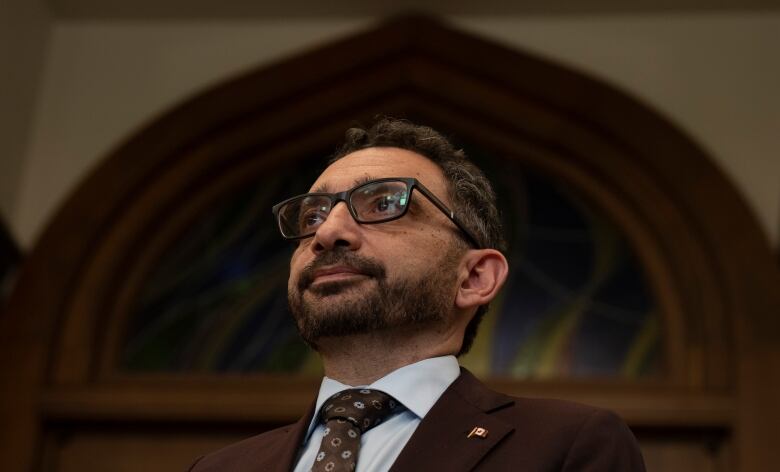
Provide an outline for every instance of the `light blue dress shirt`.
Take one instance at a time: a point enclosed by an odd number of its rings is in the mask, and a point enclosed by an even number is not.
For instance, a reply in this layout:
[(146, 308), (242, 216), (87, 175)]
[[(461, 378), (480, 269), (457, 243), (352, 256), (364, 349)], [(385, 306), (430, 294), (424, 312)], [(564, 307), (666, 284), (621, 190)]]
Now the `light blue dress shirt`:
[(327, 377), (323, 378), (317, 399), (315, 414), (309, 427), (305, 442), (294, 472), (306, 472), (310, 471), (322, 440), (324, 425), (318, 421), (317, 413), (326, 400), (340, 391), (351, 388), (364, 387), (382, 391), (390, 395), (404, 405), (406, 409), (363, 434), (358, 459), (356, 472), (381, 472), (388, 471), (422, 420), (443, 393), (460, 374), (458, 362), (453, 355), (428, 359), (400, 368), (367, 386), (349, 386)]

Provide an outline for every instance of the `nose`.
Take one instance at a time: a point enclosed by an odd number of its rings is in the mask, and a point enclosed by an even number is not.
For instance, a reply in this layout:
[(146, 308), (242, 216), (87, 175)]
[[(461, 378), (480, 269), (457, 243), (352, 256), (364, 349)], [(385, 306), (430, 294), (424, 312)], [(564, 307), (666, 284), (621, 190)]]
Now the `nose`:
[(338, 246), (341, 246), (351, 250), (356, 250), (360, 247), (361, 239), (360, 224), (355, 221), (350, 213), (346, 203), (342, 201), (337, 203), (331, 210), (326, 220), (319, 227), (313, 237), (312, 250), (316, 253), (324, 252), (333, 249)]

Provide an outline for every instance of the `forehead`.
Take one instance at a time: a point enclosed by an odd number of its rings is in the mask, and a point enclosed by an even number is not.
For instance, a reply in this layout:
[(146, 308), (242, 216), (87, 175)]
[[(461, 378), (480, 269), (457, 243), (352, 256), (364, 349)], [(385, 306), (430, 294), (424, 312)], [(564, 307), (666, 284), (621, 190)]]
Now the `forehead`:
[(418, 179), (427, 187), (439, 195), (443, 195), (446, 188), (443, 173), (437, 165), (427, 158), (414, 152), (402, 149), (389, 147), (376, 147), (361, 150), (351, 153), (331, 164), (319, 177), (311, 187), (311, 191), (337, 192), (346, 190), (367, 179), (372, 179), (388, 177), (413, 177)]

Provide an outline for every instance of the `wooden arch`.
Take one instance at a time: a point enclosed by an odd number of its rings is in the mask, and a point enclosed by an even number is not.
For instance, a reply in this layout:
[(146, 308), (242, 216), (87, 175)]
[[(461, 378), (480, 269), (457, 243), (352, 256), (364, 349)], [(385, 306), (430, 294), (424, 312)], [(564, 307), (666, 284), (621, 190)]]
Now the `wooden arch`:
[[(658, 383), (635, 385), (532, 384), (504, 383), (497, 387), (516, 394), (551, 394), (599, 404), (618, 410), (635, 428), (668, 432), (711, 428), (727, 438), (730, 464), (740, 471), (760, 471), (775, 458), (771, 434), (780, 417), (771, 403), (780, 397), (780, 357), (779, 340), (780, 281), (767, 241), (737, 191), (698, 146), (661, 116), (624, 93), (581, 74), (458, 31), (428, 18), (406, 17), (227, 82), (184, 103), (133, 136), (103, 161), (58, 211), (24, 265), (2, 323), (2, 454), (7, 470), (54, 468), (50, 432), (97, 424), (120, 425), (202, 423), (275, 423), (293, 418), (309, 403), (312, 381), (303, 379), (126, 378), (112, 370), (111, 349), (118, 315), (171, 236), (209, 202), (257, 174), (270, 171), (332, 146), (355, 120), (382, 114), (405, 116), (449, 129), (508, 159), (518, 159), (581, 190), (615, 219), (638, 251), (662, 307), (667, 343), (667, 376)], [(271, 404), (276, 414), (260, 413)]]

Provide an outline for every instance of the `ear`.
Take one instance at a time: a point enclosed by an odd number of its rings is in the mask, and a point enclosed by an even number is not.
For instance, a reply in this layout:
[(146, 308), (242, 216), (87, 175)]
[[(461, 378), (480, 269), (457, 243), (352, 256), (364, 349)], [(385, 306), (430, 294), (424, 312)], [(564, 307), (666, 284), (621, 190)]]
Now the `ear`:
[(455, 303), (458, 308), (465, 309), (474, 308), (490, 302), (497, 294), (505, 282), (508, 272), (508, 262), (502, 253), (493, 249), (469, 250), (463, 260), (464, 277), (461, 281), (456, 296)]

